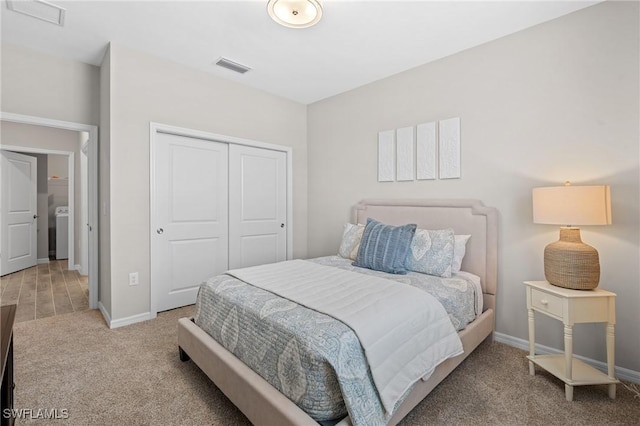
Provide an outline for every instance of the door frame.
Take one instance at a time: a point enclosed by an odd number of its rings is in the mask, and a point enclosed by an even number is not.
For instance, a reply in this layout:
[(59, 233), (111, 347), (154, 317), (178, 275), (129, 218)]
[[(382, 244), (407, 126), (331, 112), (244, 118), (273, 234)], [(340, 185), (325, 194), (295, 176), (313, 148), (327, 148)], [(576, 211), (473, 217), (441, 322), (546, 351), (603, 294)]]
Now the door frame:
[[(88, 196), (89, 220), (93, 230), (89, 234), (88, 248), (89, 252), (89, 309), (98, 309), (98, 257), (99, 243), (97, 238), (99, 230), (98, 214), (99, 210), (98, 205), (98, 126), (25, 115), (5, 112), (0, 112), (0, 121), (4, 121), (25, 124), (82, 132), (87, 132), (89, 136), (87, 157), (88, 161)], [(75, 223), (74, 187), (75, 189), (74, 167), (75, 153), (71, 152), (19, 146), (0, 145), (0, 148), (8, 150), (16, 150), (20, 152), (44, 154), (69, 155), (69, 204), (70, 210), (69, 217), (70, 223)], [(69, 226), (69, 269), (75, 269), (74, 259), (75, 251), (74, 226)]]
[(150, 287), (150, 318), (155, 318), (157, 314), (157, 293), (154, 288), (154, 272), (151, 266), (154, 254), (152, 240), (156, 227), (156, 219), (154, 210), (156, 186), (156, 173), (154, 161), (156, 152), (155, 153), (156, 134), (162, 133), (221, 143), (242, 145), (282, 152), (286, 153), (286, 227), (287, 233), (286, 242), (287, 246), (285, 259), (290, 260), (293, 256), (293, 234), (292, 230), (293, 216), (293, 187), (292, 148), (290, 147), (208, 132), (154, 122), (150, 122), (150, 154), (149, 158), (150, 182), (149, 237), (149, 246), (150, 260), (149, 265)]

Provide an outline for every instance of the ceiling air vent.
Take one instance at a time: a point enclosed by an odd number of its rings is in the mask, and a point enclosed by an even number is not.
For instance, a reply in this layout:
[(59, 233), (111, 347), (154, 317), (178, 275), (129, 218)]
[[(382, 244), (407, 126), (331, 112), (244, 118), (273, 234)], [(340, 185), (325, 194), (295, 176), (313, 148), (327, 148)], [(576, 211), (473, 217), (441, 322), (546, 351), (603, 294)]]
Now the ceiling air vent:
[(66, 10), (59, 6), (55, 5), (43, 0), (24, 0), (18, 1), (6, 0), (7, 9), (32, 17), (61, 26), (64, 26)]
[(219, 66), (241, 74), (243, 74), (250, 70), (251, 68), (241, 64), (235, 62), (223, 57), (221, 57), (214, 63)]

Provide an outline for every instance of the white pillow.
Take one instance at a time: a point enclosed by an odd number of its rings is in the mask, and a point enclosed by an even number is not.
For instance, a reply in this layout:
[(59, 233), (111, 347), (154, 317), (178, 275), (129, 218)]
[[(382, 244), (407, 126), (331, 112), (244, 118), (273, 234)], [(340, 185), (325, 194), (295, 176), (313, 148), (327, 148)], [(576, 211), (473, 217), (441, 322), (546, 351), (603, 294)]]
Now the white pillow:
[(466, 244), (471, 236), (472, 235), (454, 235), (454, 253), (451, 268), (451, 272), (454, 273), (461, 271), (461, 264), (465, 255), (466, 251)]
[(365, 226), (360, 224), (355, 225), (350, 223), (345, 224), (341, 243), (338, 254), (343, 258), (347, 258), (355, 261), (360, 245)]

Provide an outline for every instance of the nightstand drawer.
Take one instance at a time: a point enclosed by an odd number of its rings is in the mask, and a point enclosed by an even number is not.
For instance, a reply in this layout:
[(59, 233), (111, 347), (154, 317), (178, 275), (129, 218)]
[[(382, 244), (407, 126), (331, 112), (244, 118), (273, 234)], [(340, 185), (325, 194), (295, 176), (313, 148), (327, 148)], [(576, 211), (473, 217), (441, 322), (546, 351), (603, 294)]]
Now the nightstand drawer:
[(563, 318), (563, 298), (547, 293), (540, 291), (536, 289), (532, 288), (531, 291), (531, 303), (532, 307), (542, 312), (544, 312), (559, 318)]

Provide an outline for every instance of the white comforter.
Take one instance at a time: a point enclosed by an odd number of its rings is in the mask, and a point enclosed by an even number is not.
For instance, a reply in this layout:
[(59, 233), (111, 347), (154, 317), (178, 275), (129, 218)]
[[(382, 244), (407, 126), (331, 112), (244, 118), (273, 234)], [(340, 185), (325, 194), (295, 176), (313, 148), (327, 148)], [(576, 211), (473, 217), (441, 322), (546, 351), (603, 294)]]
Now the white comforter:
[(243, 281), (340, 320), (354, 330), (365, 352), (372, 376), (385, 411), (390, 415), (401, 396), (418, 380), (429, 376), (437, 365), (447, 359), (462, 353), (462, 344), (442, 305), (431, 295), (421, 290), (386, 279), (333, 268), (301, 260), (289, 261), (228, 271), (227, 273)]

